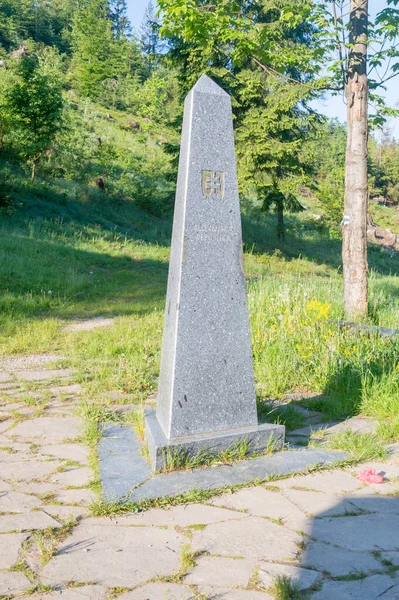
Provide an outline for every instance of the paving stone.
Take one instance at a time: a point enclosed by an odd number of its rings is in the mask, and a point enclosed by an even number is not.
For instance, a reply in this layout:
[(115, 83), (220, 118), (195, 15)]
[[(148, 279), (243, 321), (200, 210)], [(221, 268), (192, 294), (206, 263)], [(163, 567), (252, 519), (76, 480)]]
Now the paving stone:
[(8, 398), (11, 397), (15, 396), (21, 393), (22, 392), (22, 388), (19, 386), (18, 386), (14, 388), (9, 388), (1, 390), (0, 394), (3, 396)]
[(320, 430), (327, 431), (328, 428), (336, 424), (335, 422), (330, 424), (323, 422), (318, 423), (316, 422), (300, 428), (298, 429), (292, 430), (288, 433), (287, 437), (294, 438), (309, 438), (316, 432)]
[(48, 527), (58, 527), (61, 525), (48, 515), (41, 511), (33, 511), (33, 512), (22, 514), (4, 515), (0, 515), (0, 533), (6, 533), (14, 531), (27, 531), (37, 529), (44, 529)]
[(37, 497), (17, 492), (8, 491), (0, 494), (0, 512), (6, 512), (19, 513), (26, 512), (41, 505), (41, 501)]
[(284, 560), (294, 558), (299, 550), (297, 544), (302, 539), (299, 535), (271, 522), (261, 518), (249, 516), (243, 519), (207, 525), (206, 529), (202, 531), (193, 530), (192, 548), (194, 552), (205, 552), (222, 556), (236, 556), (250, 558), (258, 558), (268, 560)]
[(399, 598), (399, 584), (393, 586), (389, 589), (381, 596), (381, 600), (398, 600)]
[(109, 423), (105, 425), (102, 437), (98, 445), (99, 467), (102, 484), (104, 498), (109, 501), (114, 501), (122, 497), (137, 486), (145, 481), (151, 476), (152, 472), (150, 465), (142, 453), (142, 443), (132, 429), (118, 426)]
[(351, 497), (354, 499), (356, 497), (386, 496), (399, 496), (399, 482), (393, 483), (388, 482), (381, 484), (368, 484), (363, 486), (359, 489), (351, 493)]
[(20, 492), (28, 494), (34, 494), (38, 495), (55, 493), (59, 492), (61, 488), (57, 485), (44, 482), (42, 483), (32, 482), (24, 483), (26, 482), (15, 483), (14, 488)]
[(31, 582), (22, 573), (18, 572), (12, 572), (0, 571), (0, 597), (4, 596), (7, 597), (10, 595), (20, 594), (25, 589), (31, 585)]
[[(17, 388), (21, 389), (21, 385), (15, 382), (10, 381), (7, 383), (0, 383), (0, 393), (4, 390), (9, 390)], [(0, 380), (1, 382), (1, 378)]]
[(306, 550), (301, 559), (302, 565), (316, 569), (319, 571), (328, 571), (333, 577), (344, 576), (354, 573), (366, 572), (381, 569), (381, 562), (377, 560), (370, 554), (362, 552), (356, 552), (337, 547), (327, 544), (311, 541), (306, 545)]
[(227, 520), (245, 518), (245, 515), (238, 512), (200, 504), (189, 504), (168, 508), (170, 509), (160, 509), (156, 508), (151, 510), (133, 515), (120, 516), (116, 518), (118, 525), (135, 525), (158, 526), (164, 525), (186, 527), (192, 525), (208, 524)]
[(47, 455), (62, 459), (74, 461), (84, 464), (86, 464), (88, 460), (89, 453), (89, 449), (83, 445), (78, 443), (72, 444), (64, 443), (66, 444), (57, 444), (40, 447), (40, 455)]
[(170, 575), (178, 571), (180, 547), (185, 539), (175, 531), (149, 528), (127, 528), (107, 526), (87, 526), (83, 521), (61, 545), (57, 554), (42, 570), (42, 579), (53, 584), (65, 581), (95, 582), (110, 586), (133, 587), (152, 578)]
[(330, 472), (322, 472), (301, 476), (291, 478), (273, 482), (273, 485), (284, 489), (293, 487), (306, 489), (310, 491), (317, 491), (330, 493), (343, 494), (354, 491), (362, 487), (362, 483), (356, 479), (353, 475), (342, 470), (335, 470)]
[(25, 381), (44, 381), (49, 380), (70, 378), (74, 375), (74, 371), (67, 369), (58, 369), (54, 370), (42, 370), (20, 371), (13, 371), (13, 374), (17, 379), (21, 379)]
[(389, 596), (383, 593), (394, 587), (398, 579), (383, 575), (374, 575), (361, 580), (349, 581), (330, 581), (324, 584), (321, 590), (312, 596), (312, 600), (351, 600), (374, 600), (381, 597), (381, 600), (397, 600), (398, 596)]
[(253, 515), (275, 519), (282, 519), (285, 525), (291, 529), (305, 531), (308, 527), (309, 520), (303, 512), (289, 500), (283, 497), (281, 493), (268, 490), (261, 487), (252, 487), (249, 489), (244, 489), (234, 493), (224, 494), (212, 500), (213, 505), (223, 506), (240, 510), (245, 510)]
[(196, 565), (185, 578), (184, 582), (191, 585), (206, 585), (247, 587), (250, 578), (256, 565), (256, 559), (244, 559), (224, 558), (203, 556), (196, 559)]
[(193, 592), (188, 586), (170, 583), (155, 582), (147, 584), (131, 592), (118, 596), (118, 600), (195, 600), (195, 595)]
[(78, 506), (54, 505), (49, 505), (47, 504), (41, 509), (45, 512), (50, 515), (55, 517), (56, 519), (67, 520), (73, 517), (85, 517), (90, 514), (90, 511), (86, 508)]
[(324, 436), (327, 436), (343, 432), (349, 430), (353, 432), (362, 434), (367, 433), (375, 433), (378, 426), (378, 422), (376, 419), (361, 417), (353, 417), (341, 422), (326, 423), (320, 422), (314, 422), (304, 427), (289, 432), (287, 437), (294, 438), (312, 438), (314, 433), (322, 429)]
[[(33, 417), (37, 410), (37, 406), (26, 406), (26, 405), (22, 408), (21, 408), (17, 411), (18, 415), (22, 415), (26, 417)], [(34, 399), (40, 399), (42, 395), (38, 394), (28, 393), (26, 395)]]
[(93, 502), (97, 500), (97, 496), (92, 490), (88, 489), (73, 489), (69, 490), (63, 490), (56, 495), (56, 500), (64, 504), (73, 505), (73, 504), (84, 505), (89, 505)]
[(75, 438), (79, 435), (79, 420), (74, 417), (62, 418), (42, 417), (19, 423), (13, 430), (13, 435), (33, 439), (36, 443), (39, 440), (45, 441), (46, 445), (55, 442), (62, 442), (64, 439)]
[(21, 460), (21, 453), (25, 454), (29, 456), (29, 460), (32, 459), (31, 447), (30, 444), (18, 442), (15, 442), (12, 437), (12, 429), (9, 433), (10, 437), (7, 437), (7, 435), (0, 435), (0, 445), (4, 447), (9, 448), (15, 452), (14, 456)]
[(199, 586), (198, 589), (199, 594), (203, 594), (208, 600), (275, 600), (272, 596), (265, 592), (250, 591), (218, 587), (210, 586), (204, 585), (206, 586)]
[(378, 420), (376, 419), (361, 417), (351, 417), (345, 421), (328, 428), (326, 433), (329, 435), (344, 432), (342, 431), (350, 430), (355, 433), (365, 434), (366, 433), (376, 433), (378, 425)]
[[(129, 500), (135, 502), (139, 500), (171, 496), (194, 489), (213, 489), (228, 485), (232, 485), (252, 482), (256, 480), (264, 480), (270, 475), (282, 475), (304, 470), (315, 464), (328, 464), (337, 460), (343, 460), (348, 457), (345, 453), (326, 451), (312, 448), (304, 450), (281, 452), (266, 456), (236, 462), (232, 465), (223, 465), (206, 468), (200, 468), (157, 475), (151, 478), (129, 495)], [(118, 476), (123, 478), (123, 470)], [(350, 474), (345, 474), (350, 478)]]
[(317, 571), (302, 568), (292, 565), (283, 565), (275, 563), (266, 563), (262, 562), (260, 566), (259, 573), (259, 578), (260, 586), (268, 590), (276, 579), (283, 576), (288, 577), (299, 590), (305, 590), (313, 586), (321, 576)]
[(12, 376), (8, 373), (4, 372), (0, 372), (0, 383), (9, 382), (13, 381), (13, 380)]
[(312, 529), (310, 535), (318, 540), (331, 543), (344, 548), (357, 551), (364, 551), (383, 550), (390, 551), (399, 549), (399, 538), (397, 533), (399, 530), (399, 516), (390, 514), (371, 514), (357, 516), (347, 517), (319, 519), (314, 520)]
[(61, 463), (54, 461), (47, 462), (35, 460), (29, 461), (17, 461), (2, 465), (1, 470), (2, 477), (7, 480), (28, 481), (46, 476), (57, 469)]
[[(0, 537), (0, 569), (8, 569), (12, 567), (16, 562), (18, 558), (19, 551), (23, 543), (27, 538), (29, 534), (2, 534)], [(1, 573), (0, 576), (1, 579)]]
[(284, 494), (288, 499), (303, 511), (313, 516), (323, 517), (337, 515), (343, 515), (355, 512), (361, 512), (354, 503), (352, 503), (346, 498), (343, 499), (331, 494), (320, 492), (313, 492), (290, 489), (285, 489)]
[(0, 464), (3, 465), (9, 463), (15, 462), (19, 462), (22, 458), (22, 460), (26, 460), (27, 458), (31, 458), (33, 457), (25, 454), (21, 455), (21, 453), (18, 453), (8, 452), (5, 450), (0, 450)]
[(51, 481), (60, 485), (65, 486), (87, 486), (93, 478), (92, 470), (88, 467), (68, 467), (66, 471), (58, 472), (51, 476)]
[(81, 393), (82, 389), (80, 384), (70, 384), (72, 385), (58, 386), (53, 386), (49, 388), (50, 393), (55, 396), (61, 395), (69, 397), (72, 397)]
[(45, 407), (45, 414), (48, 418), (49, 416), (57, 418), (61, 417), (64, 418), (68, 417), (72, 415), (74, 411), (68, 406), (64, 407), (65, 408), (51, 406), (50, 403)]
[(388, 514), (399, 514), (399, 497), (389, 497), (373, 496), (369, 497), (366, 496), (362, 497), (356, 497), (350, 500), (356, 506), (368, 512), (375, 512), (379, 514), (385, 513)]
[(397, 459), (399, 456), (399, 442), (391, 444), (390, 443), (387, 447), (388, 452), (389, 456)]
[(9, 430), (13, 423), (14, 422), (10, 419), (11, 420), (1, 421), (0, 424), (0, 433), (3, 433)]
[(59, 600), (57, 599), (66, 600), (80, 600), (84, 599), (93, 600), (106, 600), (108, 596), (107, 588), (99, 585), (87, 585), (77, 587), (65, 588), (49, 593), (21, 597), (20, 600)]

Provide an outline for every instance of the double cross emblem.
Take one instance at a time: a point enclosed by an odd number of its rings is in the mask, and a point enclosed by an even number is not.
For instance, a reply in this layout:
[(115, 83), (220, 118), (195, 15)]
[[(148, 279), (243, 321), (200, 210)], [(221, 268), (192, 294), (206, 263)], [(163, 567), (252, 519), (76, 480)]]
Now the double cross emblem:
[(225, 173), (216, 171), (204, 170), (202, 173), (202, 191), (204, 196), (210, 196), (215, 195), (220, 197), (224, 197), (225, 187)]

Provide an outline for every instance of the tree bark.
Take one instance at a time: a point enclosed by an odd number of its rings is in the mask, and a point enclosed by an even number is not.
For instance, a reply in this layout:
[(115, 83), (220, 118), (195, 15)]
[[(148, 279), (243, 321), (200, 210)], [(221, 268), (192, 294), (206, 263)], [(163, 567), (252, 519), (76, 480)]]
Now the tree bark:
[(346, 318), (355, 319), (365, 317), (367, 313), (368, 285), (367, 278), (367, 247), (366, 224), (368, 191), (367, 172), (368, 105), (367, 51), (368, 21), (368, 0), (350, 0), (350, 36), (349, 40), (352, 45), (349, 57), (347, 80), (345, 88), (347, 103), (347, 139), (343, 231), (343, 241), (342, 252), (344, 283), (344, 305)]

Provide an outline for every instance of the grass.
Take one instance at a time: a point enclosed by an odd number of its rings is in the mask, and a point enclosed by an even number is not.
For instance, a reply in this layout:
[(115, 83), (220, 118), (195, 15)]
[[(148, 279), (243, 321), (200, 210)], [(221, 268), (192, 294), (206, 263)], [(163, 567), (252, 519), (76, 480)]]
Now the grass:
[(191, 549), (190, 544), (184, 544), (181, 549), (180, 558), (180, 563), (178, 572), (171, 576), (166, 577), (161, 579), (164, 581), (176, 583), (181, 583), (190, 570), (195, 567), (195, 559), (196, 555)]
[(278, 576), (274, 581), (268, 591), (276, 600), (301, 600), (299, 599), (304, 596), (300, 595), (298, 586), (292, 582), (290, 578), (286, 576)]
[(370, 434), (361, 434), (355, 433), (349, 430), (329, 436), (327, 440), (328, 446), (332, 449), (340, 449), (348, 452), (352, 459), (360, 462), (373, 459), (383, 459), (387, 458), (387, 451), (376, 435)]
[(258, 416), (259, 422), (270, 422), (285, 425), (287, 431), (298, 429), (302, 427), (304, 423), (304, 416), (292, 404), (288, 404), (285, 406), (277, 406), (261, 400), (257, 401)]
[(225, 449), (217, 453), (204, 449), (200, 450), (196, 455), (192, 455), (183, 449), (173, 450), (168, 450), (165, 455), (165, 461), (166, 465), (163, 471), (168, 472), (186, 469), (191, 469), (202, 466), (209, 466), (217, 464), (227, 464), (247, 458), (252, 458), (257, 456), (270, 454), (275, 451), (279, 444), (279, 440), (274, 439), (272, 435), (268, 441), (266, 448), (261, 452), (254, 452), (248, 439), (244, 438), (240, 439)]

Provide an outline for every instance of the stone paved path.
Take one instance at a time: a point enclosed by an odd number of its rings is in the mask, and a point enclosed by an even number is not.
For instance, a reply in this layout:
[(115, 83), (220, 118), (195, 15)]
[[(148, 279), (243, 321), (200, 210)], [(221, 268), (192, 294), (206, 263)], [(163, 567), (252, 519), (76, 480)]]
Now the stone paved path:
[[(313, 600), (379, 599), (399, 600), (399, 462), (394, 456), (385, 463), (368, 464), (385, 475), (383, 485), (364, 486), (355, 477), (364, 464), (352, 469), (323, 472), (283, 479), (215, 497), (202, 504), (185, 505), (110, 518), (91, 517), (90, 504), (97, 497), (90, 487), (94, 475), (88, 465), (88, 449), (78, 441), (80, 424), (74, 413), (80, 390), (71, 371), (48, 368), (46, 361), (32, 363), (8, 362), (0, 375), (0, 598), (18, 597), (45, 600), (109, 600), (116, 597), (122, 600), (180, 600), (214, 598), (237, 600), (267, 600), (275, 597), (270, 590), (277, 577), (286, 576)], [(26, 391), (26, 381), (42, 387)], [(44, 387), (48, 390), (41, 400), (40, 393)]]

